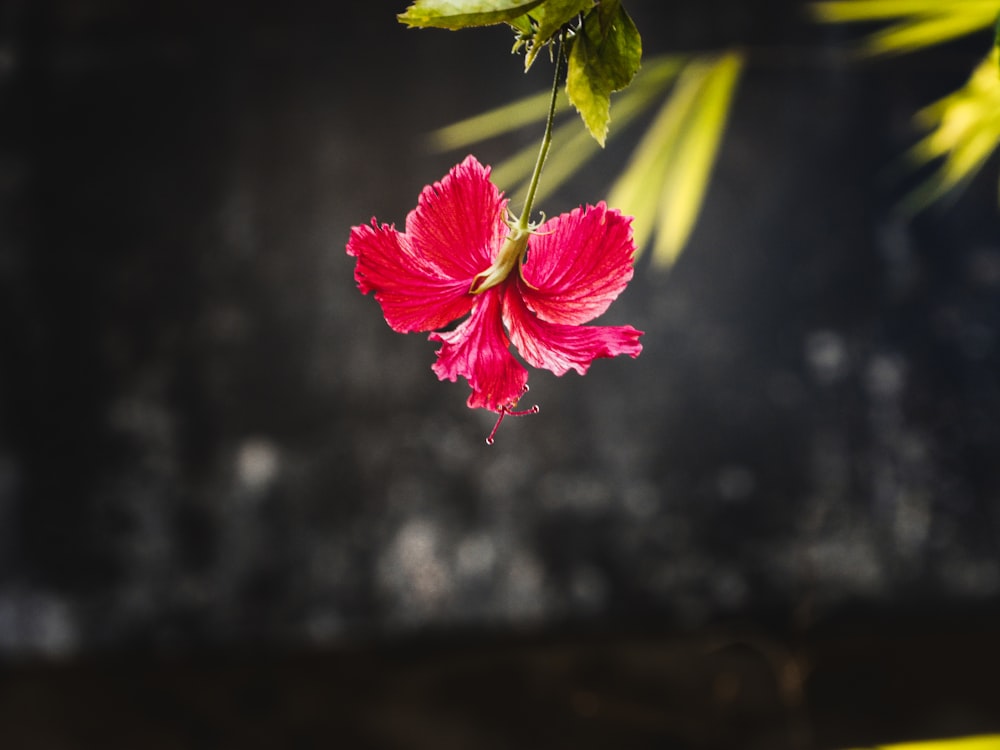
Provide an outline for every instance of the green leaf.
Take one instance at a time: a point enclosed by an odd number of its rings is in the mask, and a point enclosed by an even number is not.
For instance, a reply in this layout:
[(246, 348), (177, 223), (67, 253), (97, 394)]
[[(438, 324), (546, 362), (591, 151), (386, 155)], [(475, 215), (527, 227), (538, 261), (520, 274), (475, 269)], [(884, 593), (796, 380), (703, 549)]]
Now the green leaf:
[(415, 0), (404, 13), (397, 15), (398, 20), (409, 27), (432, 28), (440, 28), (452, 30), (510, 22), (541, 4), (544, 0)]
[(610, 94), (628, 86), (639, 67), (641, 59), (641, 39), (633, 22), (619, 2), (606, 0), (587, 13), (580, 31), (574, 39), (568, 62), (566, 90), (571, 102), (578, 111), (591, 134), (602, 147), (605, 143), (610, 119)]
[(533, 33), (533, 28), (531, 18), (528, 12), (506, 22), (523, 37), (530, 37)]
[(534, 32), (532, 40), (527, 52), (525, 62), (525, 71), (530, 68), (537, 54), (553, 37), (566, 24), (578, 15), (593, 8), (596, 0), (547, 0), (527, 14), (537, 23), (537, 28)]

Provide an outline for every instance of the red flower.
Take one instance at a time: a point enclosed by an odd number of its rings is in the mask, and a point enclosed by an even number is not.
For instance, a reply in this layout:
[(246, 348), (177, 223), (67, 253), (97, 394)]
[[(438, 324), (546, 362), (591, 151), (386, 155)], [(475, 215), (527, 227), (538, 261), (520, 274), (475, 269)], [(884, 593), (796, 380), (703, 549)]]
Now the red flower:
[(451, 331), (430, 333), (430, 340), (442, 342), (433, 369), (441, 380), (465, 376), (472, 390), (467, 405), (509, 414), (527, 387), (527, 371), (509, 351), (512, 342), (526, 363), (561, 375), (572, 369), (583, 375), (594, 359), (625, 354), (635, 357), (641, 352), (640, 332), (630, 326), (599, 327), (582, 325), (604, 312), (632, 278), (634, 246), (629, 218), (601, 203), (576, 209), (530, 230), (507, 222), (507, 201), (489, 179), (490, 170), (470, 155), (441, 180), (422, 191), (416, 208), (407, 216), (405, 233), (375, 221), (352, 229), (346, 253), (357, 258), (355, 278), (362, 293), (374, 291), (388, 325), (398, 332), (435, 331), (471, 311), (468, 318)]

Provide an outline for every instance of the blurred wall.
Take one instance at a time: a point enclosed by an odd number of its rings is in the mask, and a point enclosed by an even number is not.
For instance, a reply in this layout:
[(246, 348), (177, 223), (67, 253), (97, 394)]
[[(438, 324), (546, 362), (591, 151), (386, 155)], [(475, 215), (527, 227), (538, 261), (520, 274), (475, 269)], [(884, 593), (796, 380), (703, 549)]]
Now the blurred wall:
[[(242, 642), (329, 644), (347, 636), (431, 628), (640, 622), (693, 629), (731, 617), (805, 627), (854, 613), (987, 611), (1000, 593), (1000, 512), (998, 508), (1000, 268), (994, 163), (953, 206), (905, 223), (890, 210), (905, 185), (885, 179), (886, 168), (913, 141), (910, 113), (961, 84), (980, 53), (979, 39), (915, 58), (859, 65), (844, 54), (845, 32), (812, 27), (795, 2), (629, 3), (649, 52), (746, 44), (752, 52), (704, 214), (680, 264), (665, 273), (640, 260), (635, 280), (605, 319), (646, 330), (641, 358), (598, 362), (585, 378), (532, 373), (532, 395), (542, 414), (505, 424), (493, 448), (482, 444), (493, 418), (465, 408), (466, 385), (439, 382), (430, 370), (435, 344), (389, 331), (374, 300), (358, 295), (344, 247), (350, 227), (376, 217), (402, 225), (420, 190), (465, 155), (430, 153), (422, 137), (428, 130), (546, 86), (545, 65), (523, 77), (505, 28), (463, 32), (406, 31), (392, 17), (404, 4), (68, 1), (7, 4), (0, 46), (0, 386), (0, 653), (53, 655), (134, 644), (165, 646)], [(544, 208), (550, 214), (602, 196), (640, 131), (632, 131)], [(539, 133), (484, 144), (479, 158), (494, 162)]]

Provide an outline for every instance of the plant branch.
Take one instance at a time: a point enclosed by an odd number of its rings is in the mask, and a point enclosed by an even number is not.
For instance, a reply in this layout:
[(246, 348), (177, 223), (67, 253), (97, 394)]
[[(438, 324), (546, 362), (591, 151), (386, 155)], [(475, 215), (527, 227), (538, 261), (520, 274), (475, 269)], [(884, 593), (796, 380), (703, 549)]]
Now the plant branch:
[(549, 108), (544, 134), (528, 188), (522, 213), (518, 222), (518, 227), (523, 231), (528, 230), (530, 223), (530, 216), (542, 169), (548, 153), (552, 138), (552, 131), (559, 89), (560, 74), (563, 61), (563, 44), (562, 33), (559, 37)]

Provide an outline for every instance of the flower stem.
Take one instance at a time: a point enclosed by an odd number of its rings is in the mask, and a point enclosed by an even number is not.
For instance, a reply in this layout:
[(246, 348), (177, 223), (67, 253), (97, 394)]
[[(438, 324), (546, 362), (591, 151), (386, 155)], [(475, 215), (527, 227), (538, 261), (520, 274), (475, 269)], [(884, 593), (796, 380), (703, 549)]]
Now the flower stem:
[(552, 131), (559, 89), (560, 71), (563, 59), (562, 44), (562, 38), (560, 34), (556, 57), (552, 88), (549, 107), (544, 134), (528, 188), (522, 213), (518, 221), (518, 228), (525, 232), (529, 229), (531, 212), (543, 166), (546, 159), (551, 142)]
[(489, 268), (474, 277), (469, 288), (469, 294), (479, 294), (503, 282), (515, 267), (524, 261), (529, 238), (533, 229), (530, 220), (531, 212), (541, 173), (551, 142), (552, 131), (559, 87), (560, 71), (563, 62), (562, 47), (562, 38), (560, 34), (559, 49), (556, 59), (551, 97), (544, 135), (528, 188), (523, 211), (519, 218), (510, 215), (508, 234), (498, 251), (495, 259)]

